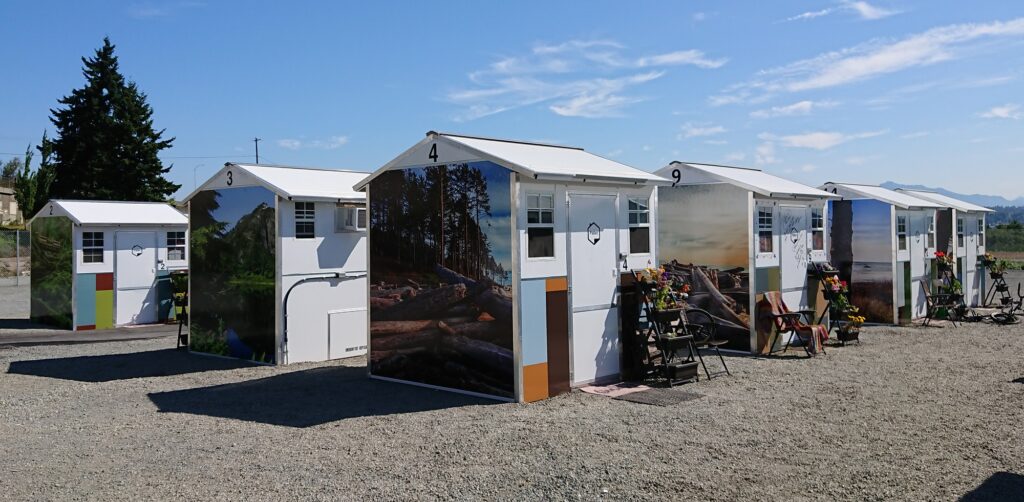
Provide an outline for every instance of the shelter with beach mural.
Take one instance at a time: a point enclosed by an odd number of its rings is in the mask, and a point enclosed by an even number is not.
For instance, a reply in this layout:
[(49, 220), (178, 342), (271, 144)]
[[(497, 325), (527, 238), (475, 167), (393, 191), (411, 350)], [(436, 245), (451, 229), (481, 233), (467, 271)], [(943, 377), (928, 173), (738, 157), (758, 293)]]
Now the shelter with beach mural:
[(888, 324), (906, 323), (925, 316), (927, 312), (927, 293), (931, 290), (936, 271), (936, 211), (941, 205), (909, 194), (871, 185), (829, 182), (820, 187), (842, 198), (830, 203), (832, 244), (831, 249), (833, 262), (839, 270), (840, 278), (849, 282), (851, 303), (857, 306), (868, 322)]
[(759, 323), (755, 313), (766, 292), (780, 291), (785, 304), (792, 309), (814, 308), (822, 314), (825, 307), (817, 281), (808, 277), (809, 263), (828, 261), (829, 237), (826, 222), (828, 216), (827, 201), (837, 197), (829, 193), (754, 169), (693, 163), (673, 162), (655, 173), (672, 181), (671, 186), (659, 188), (658, 233), (660, 264), (688, 277), (691, 287), (689, 305), (709, 311), (716, 318), (719, 333), (730, 341), (724, 348), (744, 352), (763, 353), (777, 349), (788, 340), (772, 336), (773, 323)]

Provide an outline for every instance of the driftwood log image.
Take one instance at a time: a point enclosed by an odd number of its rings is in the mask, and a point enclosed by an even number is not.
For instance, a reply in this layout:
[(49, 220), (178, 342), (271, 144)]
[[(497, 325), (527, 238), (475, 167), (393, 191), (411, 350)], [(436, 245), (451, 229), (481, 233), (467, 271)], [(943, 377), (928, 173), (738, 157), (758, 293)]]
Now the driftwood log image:
[(513, 308), (509, 271), (511, 267), (511, 202), (508, 171), (488, 162), (409, 169), (385, 173), (372, 183), (370, 191), (371, 270), (370, 327), (370, 371), (375, 375), (508, 398), (514, 397)]
[(691, 264), (681, 264), (675, 260), (662, 266), (672, 283), (689, 284), (691, 289), (686, 303), (691, 307), (707, 310), (715, 319), (719, 336), (729, 340), (728, 348), (740, 350), (749, 350), (750, 329), (749, 298), (749, 272), (740, 267), (722, 270)]

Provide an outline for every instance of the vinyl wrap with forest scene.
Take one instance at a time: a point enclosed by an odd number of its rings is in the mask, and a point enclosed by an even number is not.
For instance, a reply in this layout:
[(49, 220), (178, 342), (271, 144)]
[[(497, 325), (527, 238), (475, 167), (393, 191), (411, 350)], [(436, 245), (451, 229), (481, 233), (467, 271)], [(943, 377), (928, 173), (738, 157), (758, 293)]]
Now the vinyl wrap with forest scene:
[(371, 182), (369, 191), (370, 227), (370, 313), (370, 368), (373, 375), (506, 398), (515, 398), (513, 326), (510, 171), (491, 162), (471, 162), (387, 171)]
[(30, 316), (33, 321), (64, 329), (72, 329), (72, 281), (72, 221), (65, 217), (42, 217), (34, 220), (31, 225), (31, 239), (32, 261), (30, 300)]
[(191, 285), (189, 350), (274, 364), (276, 358), (275, 275), (275, 246), (277, 235), (275, 225), (275, 195), (262, 186), (199, 191), (190, 201), (190, 269)]

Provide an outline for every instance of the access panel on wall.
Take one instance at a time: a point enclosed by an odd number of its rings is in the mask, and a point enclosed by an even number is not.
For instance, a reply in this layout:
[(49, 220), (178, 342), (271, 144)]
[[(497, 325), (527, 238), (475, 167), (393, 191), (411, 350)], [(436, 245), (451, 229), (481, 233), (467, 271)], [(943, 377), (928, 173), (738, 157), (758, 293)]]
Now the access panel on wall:
[(275, 308), (275, 195), (261, 186), (202, 191), (190, 200), (191, 231), (190, 246), (191, 291), (190, 308), (190, 350), (263, 362), (275, 363)]
[(510, 171), (490, 162), (473, 162), (388, 171), (371, 182), (370, 189), (370, 279), (371, 285), (370, 366), (373, 375), (510, 398), (514, 397), (514, 386), (511, 220)]

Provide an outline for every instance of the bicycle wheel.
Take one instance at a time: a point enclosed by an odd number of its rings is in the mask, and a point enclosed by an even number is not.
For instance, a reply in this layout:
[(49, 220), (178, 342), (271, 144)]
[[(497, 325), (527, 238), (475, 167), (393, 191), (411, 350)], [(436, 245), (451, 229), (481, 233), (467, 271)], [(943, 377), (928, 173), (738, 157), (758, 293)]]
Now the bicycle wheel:
[(694, 341), (698, 346), (710, 344), (715, 338), (717, 328), (717, 324), (711, 314), (705, 310), (693, 308), (694, 309), (688, 309), (683, 313), (686, 323), (687, 334), (694, 336)]

